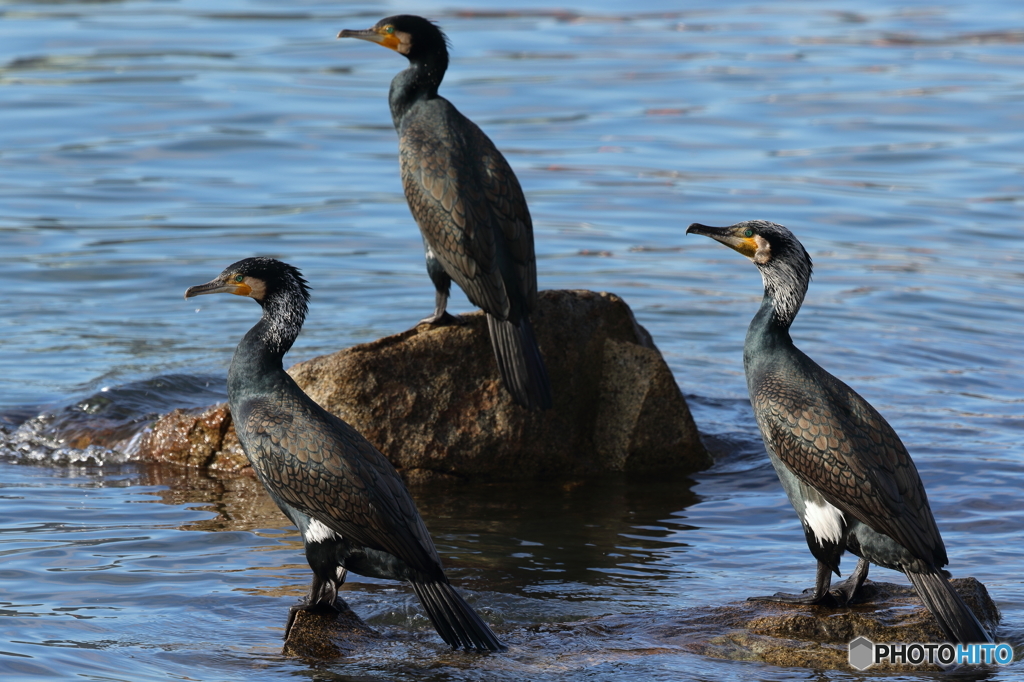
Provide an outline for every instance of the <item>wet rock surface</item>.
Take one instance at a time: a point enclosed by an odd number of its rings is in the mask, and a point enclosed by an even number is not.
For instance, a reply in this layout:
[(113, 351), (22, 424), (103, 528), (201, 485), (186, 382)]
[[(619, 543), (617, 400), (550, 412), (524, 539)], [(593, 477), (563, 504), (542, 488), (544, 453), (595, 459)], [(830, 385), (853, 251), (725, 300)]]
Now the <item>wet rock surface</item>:
[[(861, 635), (876, 643), (944, 642), (945, 638), (931, 615), (910, 586), (867, 580), (860, 603), (848, 607), (834, 608), (761, 602), (740, 602), (717, 607), (702, 607), (654, 617), (637, 615), (604, 618), (587, 627), (598, 625), (609, 635), (635, 630), (653, 645), (678, 647), (690, 652), (722, 659), (758, 661), (778, 666), (826, 669), (851, 669), (848, 660), (848, 643)], [(973, 578), (962, 578), (951, 581), (958, 593), (990, 631), (994, 631), (999, 620), (999, 613), (985, 586)], [(939, 665), (923, 666), (881, 664), (872, 667), (871, 671), (940, 669)]]
[(175, 464), (181, 466), (204, 468), (226, 472), (237, 472), (249, 467), (248, 462), (231, 426), (231, 417), (226, 402), (203, 409), (177, 409), (159, 418), (152, 428), (144, 433), (139, 441), (138, 456), (147, 461)]
[(330, 659), (349, 655), (361, 651), (381, 639), (381, 635), (371, 628), (357, 615), (348, 606), (345, 602), (339, 599), (335, 602), (338, 612), (331, 615), (302, 610), (297, 611), (289, 636), (283, 647), (283, 654), (309, 658)]
[[(410, 481), (486, 479), (501, 480), (659, 470), (696, 471), (711, 465), (683, 396), (649, 334), (637, 324), (628, 306), (616, 295), (583, 291), (544, 291), (532, 319), (554, 388), (554, 410), (533, 413), (515, 405), (501, 384), (482, 312), (466, 314), (459, 324), (437, 327), (422, 325), (402, 333), (297, 364), (288, 371), (317, 403), (350, 423), (381, 450)], [(139, 458), (236, 473), (247, 468), (224, 404), (201, 410), (177, 410), (160, 418), (140, 441)]]

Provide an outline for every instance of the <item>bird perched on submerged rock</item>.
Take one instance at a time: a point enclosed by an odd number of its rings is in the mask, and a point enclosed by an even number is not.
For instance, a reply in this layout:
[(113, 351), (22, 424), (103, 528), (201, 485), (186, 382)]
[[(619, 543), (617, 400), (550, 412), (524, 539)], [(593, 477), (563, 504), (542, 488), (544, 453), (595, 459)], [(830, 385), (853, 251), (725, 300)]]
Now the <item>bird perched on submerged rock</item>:
[[(992, 642), (990, 635), (953, 589), (942, 569), (949, 561), (917, 469), (895, 431), (869, 403), (795, 347), (788, 331), (805, 297), (812, 271), (811, 259), (799, 241), (786, 227), (757, 219), (722, 228), (692, 223), (686, 232), (708, 236), (750, 258), (760, 270), (764, 287), (764, 300), (749, 326), (744, 347), (744, 364), (750, 398), (767, 453), (802, 524), (809, 549), (818, 562), (815, 588), (800, 595), (779, 594), (751, 599), (807, 604), (850, 603), (866, 578), (869, 562), (905, 573), (947, 637), (956, 643)], [(830, 592), (831, 572), (839, 573), (840, 557), (846, 549), (861, 558), (851, 577)]]
[(427, 271), (436, 289), (435, 312), (423, 321), (430, 324), (451, 320), (446, 308), (452, 279), (463, 289), (471, 303), (485, 310), (492, 346), (504, 384), (516, 403), (530, 409), (549, 409), (552, 404), (550, 380), (529, 319), (537, 298), (537, 281), (532, 222), (522, 190), (508, 162), (482, 130), (437, 93), (449, 63), (446, 35), (433, 23), (419, 16), (402, 15), (385, 18), (367, 30), (343, 30), (337, 35), (378, 43), (408, 57), (409, 66), (392, 80), (389, 97), (391, 115), (399, 136), (400, 170), (407, 202), (425, 242)]
[[(349, 424), (325, 410), (307, 396), (283, 369), (283, 357), (297, 338), (307, 313), (309, 286), (296, 268), (272, 258), (247, 258), (228, 266), (214, 281), (187, 289), (185, 298), (206, 294), (227, 293), (253, 298), (263, 309), (261, 320), (243, 337), (233, 356), (228, 377), (229, 404), (238, 437), (252, 467), (271, 496), (302, 533), (307, 558), (314, 575), (304, 608), (321, 611), (332, 609), (347, 570), (371, 577), (409, 581), (439, 635), (451, 646), (493, 651), (504, 648), (488, 627), (448, 582), (433, 542), (403, 482), (389, 461)], [(286, 629), (286, 639), (296, 613), (293, 608)]]

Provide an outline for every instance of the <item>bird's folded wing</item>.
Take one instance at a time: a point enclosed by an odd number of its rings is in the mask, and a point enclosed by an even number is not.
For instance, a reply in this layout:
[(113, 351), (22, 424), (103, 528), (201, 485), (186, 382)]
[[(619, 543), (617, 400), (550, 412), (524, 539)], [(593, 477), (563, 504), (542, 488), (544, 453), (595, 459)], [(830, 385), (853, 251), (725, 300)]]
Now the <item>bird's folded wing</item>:
[(303, 396), (281, 406), (262, 399), (248, 403), (243, 424), (235, 424), (245, 430), (248, 455), (263, 482), (285, 501), (333, 529), (351, 542), (390, 553), (418, 570), (433, 574), (440, 565), (432, 540), (401, 478), (383, 455), (349, 425)]
[(830, 503), (874, 529), (891, 537), (922, 559), (945, 562), (945, 551), (927, 500), (922, 482), (914, 464), (897, 434), (873, 407), (846, 385), (829, 375), (818, 381), (804, 380), (809, 384), (796, 391), (791, 378), (785, 382), (764, 381), (754, 399), (756, 415), (779, 458), (802, 480), (823, 494)]
[[(448, 274), (463, 290), (471, 301), (493, 315), (503, 319), (508, 315), (509, 302), (499, 262), (498, 240), (502, 238), (484, 188), (487, 181), (480, 167), (478, 154), (483, 150), (473, 149), (466, 134), (477, 127), (456, 112), (450, 111), (444, 116), (433, 116), (410, 120), (403, 128), (400, 143), (400, 163), (403, 185), (410, 209), (428, 244)], [(466, 123), (457, 130), (433, 123), (455, 116)]]

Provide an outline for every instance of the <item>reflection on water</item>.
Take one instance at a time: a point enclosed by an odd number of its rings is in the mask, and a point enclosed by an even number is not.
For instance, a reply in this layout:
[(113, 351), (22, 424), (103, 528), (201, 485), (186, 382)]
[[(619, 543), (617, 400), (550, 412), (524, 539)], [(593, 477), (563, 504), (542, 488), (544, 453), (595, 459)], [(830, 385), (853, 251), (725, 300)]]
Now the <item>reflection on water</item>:
[[(117, 665), (118, 651), (156, 646), (168, 650), (174, 667), (183, 666), (190, 656), (209, 656), (211, 644), (229, 633), (233, 648), (248, 655), (277, 648), (288, 606), (304, 593), (309, 574), (298, 537), (254, 478), (214, 480), (193, 472), (159, 467), (69, 471), (55, 479), (50, 471), (0, 464), (0, 528), (1, 579), (20, 586), (17, 601), (2, 601), (3, 629), (20, 633), (3, 648), (9, 656), (46, 660), (37, 647), (57, 646), (47, 632), (57, 629), (78, 647), (112, 651), (95, 659), (97, 670)], [(680, 517), (663, 518), (666, 502), (679, 507), (695, 500), (687, 479), (652, 484), (638, 481), (578, 481), (566, 484), (509, 484), (414, 491), (452, 580), (466, 590), (476, 607), (514, 641), (533, 641), (529, 630), (538, 624), (567, 622), (588, 615), (650, 608), (657, 601), (674, 603), (690, 572), (676, 555), (688, 549), (681, 537), (690, 528)], [(354, 609), (415, 658), (448, 656), (408, 588), (393, 583), (353, 576), (342, 595)], [(96, 622), (87, 625), (63, 623), (67, 619)], [(403, 654), (390, 663), (405, 666)]]
[[(761, 295), (752, 266), (707, 240), (683, 239), (685, 225), (766, 217), (793, 228), (815, 259), (815, 278), (793, 334), (801, 348), (868, 398), (896, 427), (918, 463), (956, 573), (985, 581), (1004, 613), (1003, 633), (1021, 636), (1022, 391), (1019, 331), (1024, 325), (1024, 233), (1020, 232), (1024, 16), (1018, 2), (717, 3), (573, 2), (554, 8), (513, 0), (497, 9), (463, 4), (417, 6), (441, 22), (453, 41), (452, 66), (441, 91), (489, 133), (516, 169), (534, 216), (540, 287), (612, 290), (629, 302), (672, 366), (717, 464), (692, 480), (553, 482), (415, 491), (454, 580), (520, 650), (485, 666), (445, 652), (405, 587), (356, 578), (345, 598), (387, 636), (387, 646), (367, 657), (328, 665), (280, 657), (278, 638), (287, 606), (303, 593), (308, 575), (295, 534), (250, 479), (217, 479), (129, 464), (134, 437), (158, 411), (223, 401), (223, 379), (232, 348), (257, 317), (259, 308), (182, 300), (184, 289), (249, 254), (277, 255), (302, 268), (314, 287), (310, 318), (290, 359), (296, 361), (406, 329), (429, 312), (433, 301), (418, 234), (402, 198), (386, 94), (404, 60), (387, 50), (334, 40), (338, 28), (370, 25), (393, 8), (300, 1), (282, 9), (252, 0), (181, 2), (5, 3), (0, 56), (0, 321), (0, 669), (8, 678), (187, 679), (683, 679), (806, 679), (807, 674), (674, 652), (640, 654), (637, 643), (567, 630), (560, 623), (603, 613), (664, 611), (809, 586), (814, 572), (799, 526), (767, 462), (747, 404), (740, 357), (744, 331)], [(458, 292), (452, 310), (470, 308)]]
[[(353, 575), (341, 594), (352, 608), (385, 636), (384, 643), (330, 664), (335, 674), (416, 680), (426, 670), (452, 667), (441, 678), (563, 679), (565, 674), (639, 675), (666, 680), (685, 663), (720, 680), (734, 665), (650, 646), (636, 630), (617, 632), (566, 625), (588, 616), (622, 613), (648, 613), (652, 624), (681, 608), (731, 602), (765, 590), (803, 588), (813, 579), (813, 561), (803, 545), (802, 533), (763, 455), (721, 452), (718, 466), (693, 478), (609, 479), (413, 488), (413, 492), (451, 578), (512, 647), (508, 655), (482, 663), (448, 651), (434, 633), (408, 587)], [(0, 670), (60, 674), (71, 663), (49, 647), (90, 649), (94, 675), (114, 674), (128, 657), (140, 667), (132, 680), (154, 679), (201, 664), (201, 679), (245, 679), (250, 665), (297, 673), (308, 664), (278, 655), (286, 609), (304, 594), (309, 576), (300, 539), (254, 478), (214, 479), (193, 471), (158, 466), (51, 470), (2, 463), (0, 470), (0, 580), (12, 588), (0, 604), (0, 634), (5, 634)], [(1016, 490), (993, 488), (988, 496), (962, 508), (963, 492), (981, 489), (964, 470), (955, 489), (930, 484), (935, 510), (952, 553), (956, 575), (976, 575), (987, 583), (1004, 610), (1004, 635), (1020, 638), (1013, 624), (1014, 577), (1005, 567), (1019, 565), (1020, 514), (1005, 519), (1005, 510), (1020, 497)], [(1004, 480), (1020, 480), (1024, 466), (1005, 464), (998, 473)], [(899, 580), (894, 573), (877, 569), (876, 579)]]

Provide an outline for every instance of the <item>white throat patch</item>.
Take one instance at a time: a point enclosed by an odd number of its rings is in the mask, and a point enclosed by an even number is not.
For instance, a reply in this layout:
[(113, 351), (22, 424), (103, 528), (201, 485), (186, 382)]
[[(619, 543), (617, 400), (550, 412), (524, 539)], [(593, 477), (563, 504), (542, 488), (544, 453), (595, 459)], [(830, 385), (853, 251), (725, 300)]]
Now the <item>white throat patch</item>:
[(340, 539), (339, 535), (322, 523), (315, 519), (312, 519), (304, 534), (304, 540), (308, 542), (314, 542), (318, 543), (333, 539)]
[(823, 546), (825, 541), (837, 543), (841, 540), (843, 527), (845, 519), (842, 512), (827, 502), (820, 504), (807, 500), (804, 512), (804, 520), (811, 529), (814, 534), (819, 546)]

